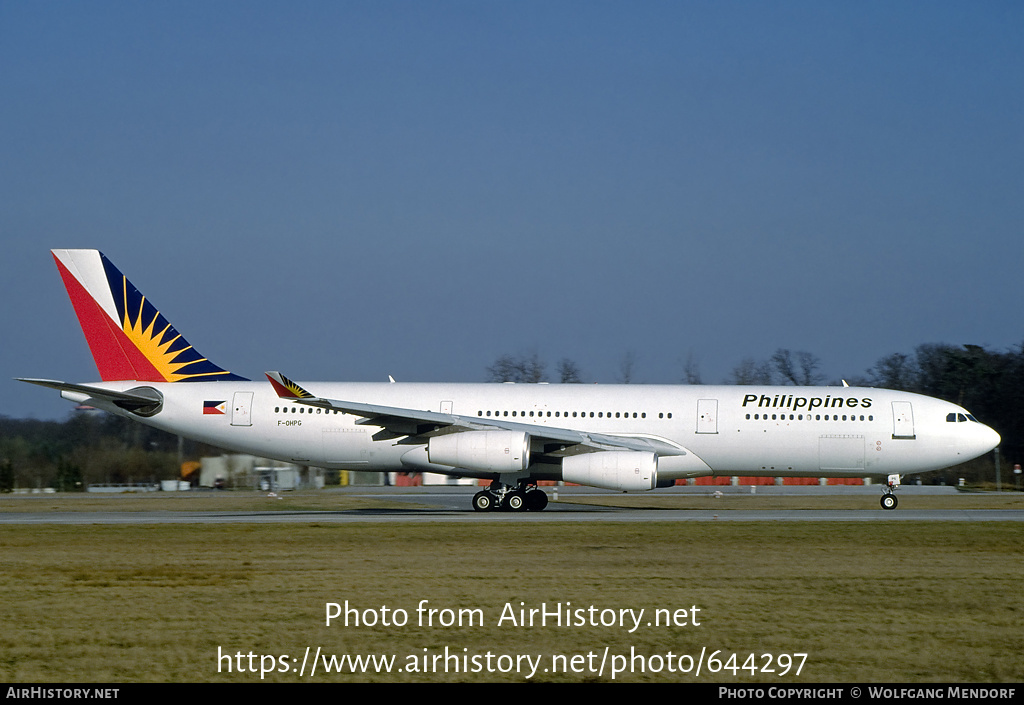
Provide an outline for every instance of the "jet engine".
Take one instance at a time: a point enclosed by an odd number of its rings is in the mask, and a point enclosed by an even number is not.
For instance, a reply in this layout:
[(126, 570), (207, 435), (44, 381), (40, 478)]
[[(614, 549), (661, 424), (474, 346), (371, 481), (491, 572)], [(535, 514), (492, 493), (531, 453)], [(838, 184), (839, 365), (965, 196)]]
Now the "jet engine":
[(526, 469), (530, 462), (530, 436), (524, 432), (497, 430), (493, 431), (467, 431), (432, 437), (428, 440), (427, 450), (428, 460), (432, 463), (476, 470), (500, 472), (518, 472)]
[(657, 484), (657, 473), (658, 459), (656, 453), (633, 451), (601, 451), (566, 457), (562, 459), (562, 477), (564, 481), (613, 490), (652, 490)]

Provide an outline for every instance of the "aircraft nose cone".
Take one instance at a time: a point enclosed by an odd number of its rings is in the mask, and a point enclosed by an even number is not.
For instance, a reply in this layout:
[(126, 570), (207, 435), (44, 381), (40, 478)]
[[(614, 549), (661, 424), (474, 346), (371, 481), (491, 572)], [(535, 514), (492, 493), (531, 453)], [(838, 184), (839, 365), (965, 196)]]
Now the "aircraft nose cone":
[(1001, 441), (1000, 435), (993, 429), (987, 426), (984, 426), (984, 440), (986, 447), (984, 452), (988, 452), (998, 446)]
[(972, 457), (977, 457), (989, 452), (999, 445), (1001, 438), (999, 434), (991, 428), (982, 424), (972, 424), (970, 428), (971, 432), (969, 437), (965, 438), (966, 443), (965, 451)]
[(958, 455), (961, 462), (984, 455), (997, 446), (1001, 440), (995, 431), (982, 423), (955, 424), (961, 426), (965, 432), (958, 444), (959, 448)]

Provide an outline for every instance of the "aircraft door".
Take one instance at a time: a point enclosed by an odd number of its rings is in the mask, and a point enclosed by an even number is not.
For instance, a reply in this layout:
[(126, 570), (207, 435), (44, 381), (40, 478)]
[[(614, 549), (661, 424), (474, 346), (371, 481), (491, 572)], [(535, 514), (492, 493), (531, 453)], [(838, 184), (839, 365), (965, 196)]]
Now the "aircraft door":
[(893, 439), (916, 439), (912, 407), (912, 403), (908, 401), (892, 401), (893, 417)]
[(697, 403), (697, 422), (696, 433), (703, 434), (718, 434), (718, 429), (717, 420), (718, 400), (714, 399), (700, 399)]
[(231, 426), (251, 426), (251, 408), (254, 392), (236, 392), (233, 397), (233, 401)]

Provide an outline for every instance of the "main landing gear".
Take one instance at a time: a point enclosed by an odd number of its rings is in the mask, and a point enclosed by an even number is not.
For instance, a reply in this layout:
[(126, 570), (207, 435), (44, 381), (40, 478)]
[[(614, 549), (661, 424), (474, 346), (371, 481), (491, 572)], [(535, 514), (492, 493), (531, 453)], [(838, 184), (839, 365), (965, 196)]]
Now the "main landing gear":
[(898, 500), (895, 494), (896, 489), (900, 487), (900, 475), (896, 474), (888, 476), (887, 482), (882, 491), (883, 493), (880, 502), (882, 508), (886, 510), (894, 510), (898, 505)]
[(473, 498), (472, 503), (474, 511), (509, 511), (513, 512), (532, 511), (541, 511), (548, 505), (548, 499), (546, 493), (535, 485), (521, 482), (515, 487), (494, 481), (488, 489), (478, 492)]

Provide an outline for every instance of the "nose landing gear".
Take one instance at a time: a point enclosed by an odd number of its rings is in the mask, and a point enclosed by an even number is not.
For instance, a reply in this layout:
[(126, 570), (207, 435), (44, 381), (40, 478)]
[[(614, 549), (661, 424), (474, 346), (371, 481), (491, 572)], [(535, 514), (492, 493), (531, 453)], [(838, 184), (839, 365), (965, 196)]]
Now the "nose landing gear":
[(894, 510), (898, 505), (898, 500), (895, 494), (900, 485), (900, 475), (895, 474), (888, 476), (887, 482), (882, 491), (883, 493), (880, 502), (882, 508), (886, 510)]

